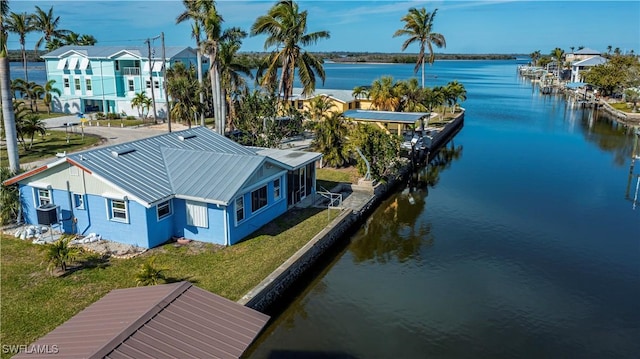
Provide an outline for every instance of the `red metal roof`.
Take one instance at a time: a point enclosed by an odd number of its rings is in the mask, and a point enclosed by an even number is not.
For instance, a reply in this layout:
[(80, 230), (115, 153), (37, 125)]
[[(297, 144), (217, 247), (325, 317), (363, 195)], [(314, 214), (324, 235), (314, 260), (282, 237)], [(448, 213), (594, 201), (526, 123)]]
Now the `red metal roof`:
[(239, 358), (269, 320), (268, 316), (185, 282), (170, 284), (114, 290), (28, 347), (27, 352), (18, 354), (14, 358), (204, 358)]

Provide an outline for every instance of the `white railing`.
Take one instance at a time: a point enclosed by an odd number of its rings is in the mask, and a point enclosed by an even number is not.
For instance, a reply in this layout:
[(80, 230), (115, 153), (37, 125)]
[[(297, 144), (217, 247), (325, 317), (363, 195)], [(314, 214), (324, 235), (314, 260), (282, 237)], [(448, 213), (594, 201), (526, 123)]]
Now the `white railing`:
[(140, 68), (136, 67), (123, 67), (122, 70), (122, 74), (124, 75), (135, 76), (140, 75)]

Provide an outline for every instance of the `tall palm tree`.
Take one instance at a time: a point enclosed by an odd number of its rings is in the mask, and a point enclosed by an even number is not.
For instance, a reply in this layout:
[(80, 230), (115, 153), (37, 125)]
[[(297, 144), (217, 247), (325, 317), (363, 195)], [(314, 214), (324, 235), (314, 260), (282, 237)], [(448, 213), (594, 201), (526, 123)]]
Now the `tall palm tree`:
[(32, 16), (33, 25), (36, 30), (42, 32), (42, 36), (36, 43), (35, 48), (36, 52), (42, 45), (44, 41), (45, 44), (56, 38), (62, 38), (71, 31), (59, 29), (60, 17), (53, 14), (53, 6), (47, 11), (42, 10), (39, 6), (35, 6), (36, 12)]
[(138, 109), (139, 116), (144, 118), (144, 111), (147, 106), (147, 103), (151, 103), (151, 99), (147, 97), (146, 93), (145, 92), (141, 92), (139, 93), (135, 93), (134, 97), (131, 101), (131, 106)]
[(46, 51), (50, 52), (55, 50), (65, 45), (65, 44), (61, 39), (57, 38), (53, 38), (52, 40), (46, 43), (45, 47)]
[(21, 48), (22, 57), (23, 61), (23, 65), (25, 76), (25, 81), (29, 82), (28, 81), (27, 62), (25, 44), (27, 34), (35, 30), (31, 22), (31, 16), (26, 13), (17, 13), (11, 12), (6, 20), (5, 29), (12, 33), (16, 33), (19, 37), (19, 41)]
[[(201, 40), (202, 32), (200, 23), (195, 20), (192, 24), (192, 36), (196, 42), (197, 66), (197, 77), (200, 88), (204, 89), (203, 79), (202, 72), (202, 63)], [(199, 94), (200, 105), (204, 108), (205, 103), (204, 98), (204, 91), (200, 91)], [(205, 111), (201, 111), (200, 118), (200, 125), (205, 128)]]
[[(233, 126), (233, 120), (235, 116), (235, 95), (242, 91), (246, 86), (246, 80), (240, 75), (242, 74), (252, 79), (251, 69), (247, 66), (237, 61), (237, 55), (242, 43), (242, 39), (248, 36), (246, 32), (235, 26), (224, 31), (221, 37), (219, 53), (221, 89), (225, 101), (225, 115), (228, 119), (227, 126), (230, 130)], [(226, 112), (229, 108), (229, 113)]]
[(450, 94), (449, 101), (451, 105), (451, 113), (454, 113), (459, 101), (465, 101), (467, 98), (467, 92), (463, 84), (458, 82), (459, 81), (455, 80), (447, 84), (448, 94)]
[(8, 33), (4, 26), (6, 17), (9, 13), (9, 5), (8, 0), (0, 0), (0, 98), (2, 105), (2, 113), (5, 138), (8, 156), (9, 168), (12, 172), (16, 173), (20, 170), (17, 139), (17, 133), (15, 117), (10, 87), (10, 69), (7, 54), (7, 45)]
[(280, 70), (280, 77), (277, 88), (278, 94), (286, 101), (292, 96), (295, 71), (297, 67), (298, 77), (303, 87), (302, 95), (311, 95), (315, 89), (316, 75), (324, 82), (325, 74), (322, 64), (322, 60), (307, 52), (301, 47), (311, 45), (322, 39), (331, 37), (328, 31), (318, 31), (307, 34), (307, 10), (300, 12), (297, 2), (284, 0), (279, 2), (270, 9), (267, 14), (257, 18), (251, 29), (251, 36), (266, 35), (265, 48), (277, 47), (267, 58), (265, 63), (259, 71), (262, 76), (260, 81), (262, 86), (275, 88), (271, 82), (275, 79), (279, 68)]
[(557, 47), (553, 50), (552, 50), (550, 55), (556, 60), (557, 64), (556, 75), (559, 81), (560, 79), (560, 72), (563, 65), (564, 50), (560, 48)]
[(540, 50), (536, 50), (530, 54), (530, 57), (532, 61), (532, 65), (535, 66), (537, 65), (538, 61), (541, 57), (541, 52)]
[(52, 79), (51, 79), (44, 85), (43, 90), (44, 93), (43, 102), (47, 108), (47, 113), (50, 114), (51, 112), (51, 107), (53, 100), (53, 94), (55, 94), (59, 96), (62, 94), (61, 90), (54, 85), (56, 81)]
[(98, 41), (97, 40), (94, 36), (87, 34), (83, 34), (79, 37), (78, 42), (79, 40), (79, 45), (84, 46), (91, 46), (95, 45)]
[(421, 112), (426, 110), (426, 107), (423, 102), (424, 93), (416, 78), (412, 78), (407, 80), (399, 82), (397, 85), (396, 93), (400, 99), (400, 103), (398, 107), (398, 111), (417, 112)]
[[(426, 11), (424, 7), (420, 9), (410, 8), (408, 13), (401, 19), (405, 24), (403, 29), (399, 29), (394, 33), (393, 37), (402, 36), (408, 36), (402, 46), (402, 52), (411, 44), (415, 42), (420, 43), (420, 49), (414, 71), (415, 74), (421, 66), (422, 69), (422, 87), (424, 88), (425, 77), (424, 70), (425, 61), (432, 65), (435, 59), (433, 49), (434, 45), (439, 48), (446, 47), (446, 41), (444, 36), (439, 33), (433, 32), (433, 22), (438, 9), (436, 9), (431, 13)], [(425, 59), (425, 50), (428, 49), (429, 57)]]
[(396, 111), (400, 103), (400, 98), (397, 92), (396, 84), (391, 76), (384, 76), (379, 79), (374, 80), (369, 93), (373, 106), (382, 111)]
[(216, 123), (216, 131), (221, 134), (224, 134), (224, 99), (222, 96), (220, 75), (218, 54), (220, 38), (222, 34), (221, 26), (223, 19), (217, 11), (214, 0), (182, 0), (186, 10), (176, 18), (176, 22), (180, 23), (189, 19), (199, 23), (207, 38), (200, 45), (202, 50), (209, 58), (210, 67), (209, 71), (214, 109), (214, 115)]
[(199, 107), (199, 103), (196, 99), (200, 89), (196, 78), (195, 69), (191, 68), (187, 68), (183, 63), (177, 63), (167, 71), (167, 93), (173, 100), (172, 111), (171, 115), (177, 120), (186, 121), (188, 126), (191, 127), (192, 117), (196, 114), (200, 112)]

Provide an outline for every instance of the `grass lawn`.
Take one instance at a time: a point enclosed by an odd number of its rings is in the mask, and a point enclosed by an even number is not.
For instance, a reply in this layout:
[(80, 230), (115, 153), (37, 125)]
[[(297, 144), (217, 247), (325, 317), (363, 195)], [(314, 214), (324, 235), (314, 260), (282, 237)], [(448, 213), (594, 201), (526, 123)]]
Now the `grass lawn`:
[[(171, 281), (187, 280), (202, 288), (233, 300), (239, 299), (324, 228), (328, 223), (326, 210), (310, 208), (290, 211), (262, 228), (242, 243), (221, 249), (213, 245), (194, 247), (195, 242), (185, 246), (176, 247), (173, 243), (156, 248), (132, 259), (109, 259), (105, 261), (97, 260), (96, 255), (84, 255), (77, 261), (84, 264), (82, 268), (57, 278), (47, 272), (47, 263), (43, 260), (42, 247), (8, 236), (1, 236), (0, 241), (1, 288), (0, 292), (1, 312), (1, 328), (0, 341), (4, 344), (29, 344), (50, 331), (113, 289), (135, 286), (135, 275), (141, 263), (151, 256), (155, 256), (155, 265), (159, 268), (164, 268)], [(331, 211), (331, 219), (340, 213)], [(2, 358), (7, 358), (8, 354), (2, 354)]]
[(345, 168), (317, 168), (316, 173), (317, 187), (320, 192), (323, 188), (329, 191), (339, 184), (343, 182), (350, 183), (357, 183), (358, 178), (359, 176), (355, 167), (349, 167)]
[(625, 102), (621, 102), (619, 103), (610, 103), (609, 105), (615, 109), (624, 112), (631, 113), (632, 111), (632, 106), (627, 106), (629, 105)]
[[(69, 143), (67, 143), (67, 134), (63, 131), (47, 131), (46, 136), (35, 135), (34, 139), (33, 148), (25, 150), (23, 145), (19, 143), (19, 153), (20, 163), (27, 163), (46, 158), (54, 157), (57, 153), (65, 151), (68, 153), (92, 146), (100, 141), (99, 137), (85, 134), (84, 139), (81, 134), (70, 134)], [(8, 158), (5, 145), (0, 150), (0, 162), (4, 165), (8, 163)], [(30, 141), (26, 137), (25, 141)]]

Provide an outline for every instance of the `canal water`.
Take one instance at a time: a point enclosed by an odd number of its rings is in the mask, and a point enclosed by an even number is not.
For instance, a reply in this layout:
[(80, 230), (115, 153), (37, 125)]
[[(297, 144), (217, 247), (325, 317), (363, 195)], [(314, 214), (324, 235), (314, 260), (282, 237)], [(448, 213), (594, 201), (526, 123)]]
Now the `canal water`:
[[(543, 95), (528, 81), (518, 77), (516, 61), (448, 61), (427, 68), (429, 85), (443, 85), (455, 79), (464, 84), (468, 92), (464, 127), (435, 160), (383, 202), (334, 258), (280, 311), (246, 355), (251, 358), (637, 358), (640, 353), (640, 208), (634, 209), (632, 201), (636, 180), (629, 186), (630, 161), (633, 144), (632, 130), (591, 110), (572, 107), (563, 97)], [(326, 88), (352, 89), (387, 74), (399, 79), (412, 77), (412, 65), (355, 65), (327, 64)]]

